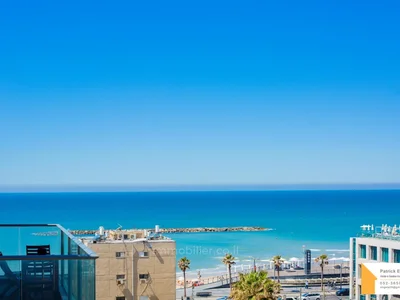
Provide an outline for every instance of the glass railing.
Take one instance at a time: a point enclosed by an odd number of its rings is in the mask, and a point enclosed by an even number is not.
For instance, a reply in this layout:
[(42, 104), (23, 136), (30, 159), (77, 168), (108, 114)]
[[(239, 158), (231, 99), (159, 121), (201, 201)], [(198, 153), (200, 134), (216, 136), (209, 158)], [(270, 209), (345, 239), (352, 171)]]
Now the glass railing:
[(0, 250), (2, 254), (0, 258), (0, 299), (48, 299), (95, 300), (95, 260), (98, 256), (83, 244), (60, 225), (45, 224), (33, 225), (0, 225)]
[(396, 240), (396, 241), (400, 240), (400, 236), (399, 234), (395, 234), (379, 232), (366, 231), (362, 231), (357, 234), (357, 237), (366, 237), (383, 239), (390, 240)]

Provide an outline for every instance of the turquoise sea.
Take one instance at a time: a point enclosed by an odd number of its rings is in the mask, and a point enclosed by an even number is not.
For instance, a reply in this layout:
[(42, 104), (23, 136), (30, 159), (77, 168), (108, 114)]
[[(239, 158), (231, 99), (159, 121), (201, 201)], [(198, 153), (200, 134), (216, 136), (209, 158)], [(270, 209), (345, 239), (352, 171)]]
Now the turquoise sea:
[(260, 263), (278, 253), (286, 258), (302, 256), (302, 246), (312, 250), (314, 256), (324, 252), (333, 257), (348, 257), (349, 237), (356, 235), (362, 224), (400, 224), (400, 190), (346, 190), (322, 191), (317, 191), (189, 192), (63, 193), (0, 193), (0, 223), (58, 223), (69, 229), (96, 229), (101, 225), (107, 228), (117, 228), (119, 223), (125, 228), (151, 228), (157, 225), (161, 227), (250, 226), (262, 226), (274, 229), (273, 231), (258, 232), (171, 234), (170, 237), (177, 241), (177, 257), (186, 256), (191, 259), (191, 265), (193, 272), (198, 269), (218, 270), (222, 267), (221, 258), (225, 252), (232, 252), (239, 260), (238, 264), (251, 264), (250, 256), (257, 258)]

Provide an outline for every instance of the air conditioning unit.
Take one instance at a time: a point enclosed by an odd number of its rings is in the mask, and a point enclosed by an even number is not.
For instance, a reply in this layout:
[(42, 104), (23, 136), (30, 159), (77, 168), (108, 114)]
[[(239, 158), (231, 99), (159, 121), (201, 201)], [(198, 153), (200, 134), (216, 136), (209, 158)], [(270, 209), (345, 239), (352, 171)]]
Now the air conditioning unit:
[(124, 285), (125, 283), (125, 279), (117, 279), (117, 285)]
[(147, 279), (140, 279), (140, 283), (142, 284), (146, 284), (147, 283)]

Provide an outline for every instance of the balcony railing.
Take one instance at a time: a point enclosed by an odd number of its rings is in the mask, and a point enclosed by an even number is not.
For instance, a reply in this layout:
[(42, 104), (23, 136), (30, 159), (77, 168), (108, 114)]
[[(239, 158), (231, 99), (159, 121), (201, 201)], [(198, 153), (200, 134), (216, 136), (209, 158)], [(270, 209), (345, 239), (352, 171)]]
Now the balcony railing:
[(387, 233), (376, 231), (362, 231), (357, 234), (357, 237), (370, 238), (375, 238), (387, 240), (393, 240), (400, 241), (400, 235), (398, 234)]
[(0, 224), (0, 250), (2, 254), (0, 258), (0, 299), (30, 299), (95, 300), (95, 261), (98, 256), (60, 225), (54, 224), (35, 224), (31, 225), (21, 224)]

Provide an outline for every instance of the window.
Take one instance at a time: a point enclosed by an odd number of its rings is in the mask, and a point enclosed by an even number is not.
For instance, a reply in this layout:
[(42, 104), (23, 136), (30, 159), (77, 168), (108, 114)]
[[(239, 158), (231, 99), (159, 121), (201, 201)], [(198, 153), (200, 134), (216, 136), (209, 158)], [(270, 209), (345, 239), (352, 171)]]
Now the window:
[(377, 247), (375, 246), (370, 246), (370, 259), (373, 260), (377, 260)]
[(398, 250), (394, 249), (393, 252), (393, 262), (396, 263), (400, 263), (400, 250)]
[(362, 268), (360, 263), (358, 266), (358, 278), (361, 278)]
[(125, 256), (125, 252), (116, 252), (116, 258), (124, 258)]
[(360, 245), (360, 258), (364, 258), (365, 260), (366, 256), (366, 245)]
[(125, 280), (125, 274), (117, 274), (116, 277), (117, 281), (118, 280), (120, 279)]
[(143, 252), (139, 252), (139, 257), (141, 258), (145, 258), (149, 257), (149, 253), (145, 251), (141, 251)]
[(125, 297), (123, 296), (119, 296), (114, 299), (118, 300), (125, 300)]
[(128, 235), (126, 234), (123, 235), (124, 240), (127, 240), (128, 239)]
[(381, 261), (384, 262), (389, 262), (389, 253), (388, 248), (381, 248)]
[(149, 274), (139, 274), (139, 279), (144, 279), (145, 280), (149, 279)]

